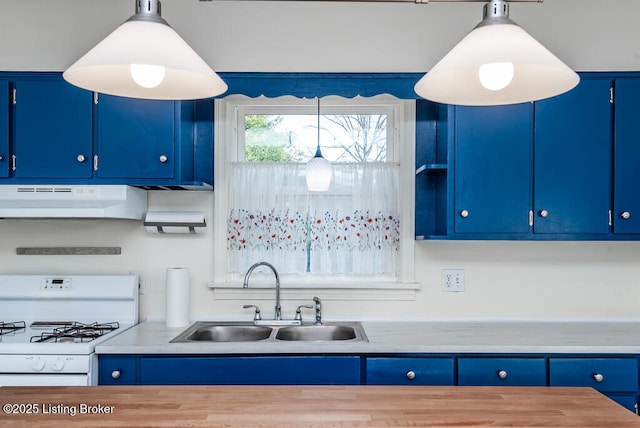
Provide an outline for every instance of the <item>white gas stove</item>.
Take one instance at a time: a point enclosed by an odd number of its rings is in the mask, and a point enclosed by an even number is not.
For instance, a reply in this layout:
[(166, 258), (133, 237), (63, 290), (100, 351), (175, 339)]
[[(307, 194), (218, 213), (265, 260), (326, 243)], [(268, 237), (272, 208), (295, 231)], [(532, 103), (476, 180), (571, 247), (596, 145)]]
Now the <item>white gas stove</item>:
[(94, 353), (95, 346), (134, 326), (138, 320), (138, 278), (134, 275), (0, 275), (0, 386), (22, 385), (26, 386), (43, 385), (97, 385), (97, 358)]

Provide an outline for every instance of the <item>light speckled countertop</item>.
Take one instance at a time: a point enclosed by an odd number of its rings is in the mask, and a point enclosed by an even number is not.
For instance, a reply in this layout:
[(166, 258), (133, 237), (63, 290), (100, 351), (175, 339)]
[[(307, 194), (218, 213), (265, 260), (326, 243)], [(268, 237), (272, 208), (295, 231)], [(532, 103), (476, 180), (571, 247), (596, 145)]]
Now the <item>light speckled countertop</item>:
[(293, 342), (273, 341), (269, 342), (185, 343), (168, 343), (176, 336), (187, 328), (167, 328), (163, 322), (144, 322), (97, 346), (95, 351), (99, 354), (290, 354), (313, 353), (360, 354), (397, 353), (560, 353), (599, 354), (640, 354), (640, 322), (557, 322), (485, 322), (451, 321), (439, 322), (363, 321), (363, 325), (369, 342), (340, 341), (328, 342)]

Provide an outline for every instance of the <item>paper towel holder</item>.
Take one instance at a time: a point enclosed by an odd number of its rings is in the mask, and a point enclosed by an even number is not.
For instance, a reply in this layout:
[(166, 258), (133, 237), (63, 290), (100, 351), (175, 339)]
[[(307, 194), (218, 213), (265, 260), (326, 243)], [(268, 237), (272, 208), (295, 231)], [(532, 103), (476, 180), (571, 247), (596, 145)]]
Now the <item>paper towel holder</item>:
[(168, 234), (174, 234), (178, 233), (185, 234), (194, 234), (203, 233), (207, 227), (204, 212), (190, 211), (150, 211), (146, 213), (143, 225), (149, 233)]

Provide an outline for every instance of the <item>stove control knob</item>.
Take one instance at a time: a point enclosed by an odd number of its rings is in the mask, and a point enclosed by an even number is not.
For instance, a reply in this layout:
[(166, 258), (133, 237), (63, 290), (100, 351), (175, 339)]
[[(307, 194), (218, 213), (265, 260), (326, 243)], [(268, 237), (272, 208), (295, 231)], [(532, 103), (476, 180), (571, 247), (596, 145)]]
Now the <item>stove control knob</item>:
[(53, 363), (52, 367), (54, 371), (62, 371), (63, 367), (64, 369), (65, 361), (61, 358), (57, 358)]
[(32, 363), (32, 369), (35, 371), (41, 371), (44, 369), (45, 365), (45, 361), (41, 358), (38, 357), (34, 359)]

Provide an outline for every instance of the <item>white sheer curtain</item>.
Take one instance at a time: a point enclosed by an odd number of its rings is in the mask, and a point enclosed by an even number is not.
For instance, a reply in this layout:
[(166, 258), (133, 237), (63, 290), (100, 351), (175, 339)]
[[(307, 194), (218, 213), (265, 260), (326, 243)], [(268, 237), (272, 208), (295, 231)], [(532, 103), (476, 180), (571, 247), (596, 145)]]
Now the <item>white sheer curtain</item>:
[(327, 192), (307, 192), (305, 177), (305, 164), (289, 163), (257, 163), (244, 162), (231, 164), (227, 242), (229, 261), (229, 272), (244, 273), (256, 261), (268, 261), (275, 265), (281, 274), (302, 274), (307, 272), (321, 274), (396, 275), (400, 230), (399, 217), (399, 165), (394, 163), (356, 163), (334, 164), (334, 175), (331, 189)]

